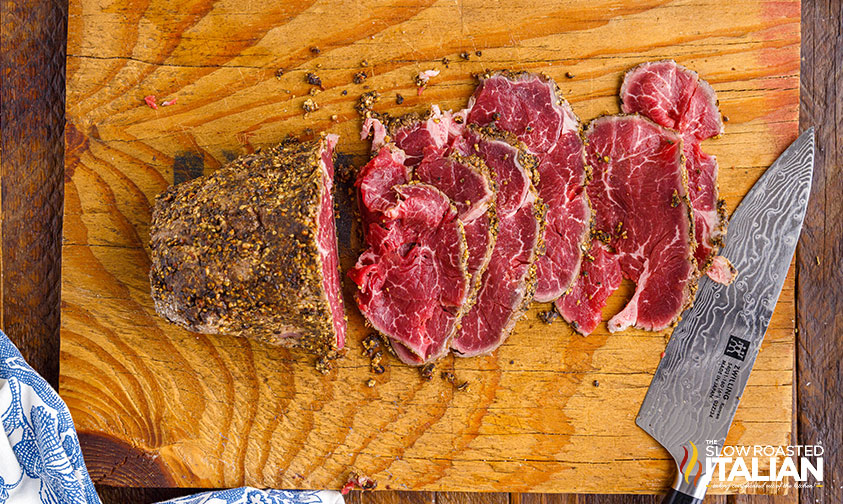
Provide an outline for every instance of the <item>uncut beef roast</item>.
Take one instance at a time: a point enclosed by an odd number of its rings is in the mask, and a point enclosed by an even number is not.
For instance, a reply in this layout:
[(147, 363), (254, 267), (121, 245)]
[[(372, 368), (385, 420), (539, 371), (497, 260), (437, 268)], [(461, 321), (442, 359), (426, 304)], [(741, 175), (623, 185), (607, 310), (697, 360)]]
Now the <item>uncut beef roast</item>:
[(538, 161), (537, 170), (538, 176), (537, 187), (539, 196), (547, 207), (545, 236), (546, 252), (537, 262), (538, 282), (535, 295), (536, 301), (554, 301), (570, 288), (579, 273), (583, 252), (587, 248), (592, 214), (585, 188), (588, 176), (579, 121), (555, 82), (547, 76), (525, 72), (498, 71), (484, 74), (469, 102), (467, 119), (469, 123), (483, 125), (493, 124), (498, 128), (514, 135)]
[(694, 253), (693, 216), (687, 189), (687, 175), (684, 167), (682, 138), (676, 132), (664, 128), (640, 115), (601, 117), (591, 122), (585, 133), (587, 160), (593, 169), (593, 179), (587, 189), (595, 212), (595, 243), (571, 292), (556, 301), (557, 310), (580, 332), (587, 335), (599, 323), (606, 298), (620, 283), (620, 274), (636, 283), (635, 292), (624, 308), (610, 319), (608, 326), (613, 333), (631, 327), (649, 330), (660, 330), (669, 327), (692, 302), (698, 274)]
[(704, 140), (721, 135), (724, 129), (715, 93), (712, 87), (696, 73), (670, 60), (662, 60), (638, 65), (626, 73), (621, 89), (622, 110), (626, 113), (639, 113), (663, 126), (678, 131), (683, 138), (690, 198), (694, 210), (696, 246), (695, 257), (700, 269), (715, 281), (727, 284), (733, 281), (736, 271), (726, 258), (717, 254), (725, 239), (727, 224), (727, 219), (724, 200), (719, 199), (717, 182), (718, 166), (716, 158), (702, 151), (700, 143)]
[(173, 186), (156, 198), (150, 230), (151, 263), (150, 280), (155, 309), (164, 318), (194, 332), (245, 336), (273, 344), (302, 347), (320, 356), (326, 356), (344, 347), (346, 324), (342, 303), (331, 188), (334, 174), (333, 149), (338, 137), (330, 135), (322, 139), (306, 142), (287, 140), (277, 146), (239, 157), (212, 174)]

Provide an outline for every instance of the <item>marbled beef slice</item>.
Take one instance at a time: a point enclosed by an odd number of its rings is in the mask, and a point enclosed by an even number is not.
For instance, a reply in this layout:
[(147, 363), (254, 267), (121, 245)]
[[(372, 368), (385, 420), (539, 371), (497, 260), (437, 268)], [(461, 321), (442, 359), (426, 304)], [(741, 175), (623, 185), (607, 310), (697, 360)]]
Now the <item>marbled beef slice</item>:
[(719, 199), (718, 182), (718, 164), (715, 157), (704, 152), (701, 147), (701, 141), (722, 135), (724, 128), (715, 92), (711, 86), (696, 73), (670, 60), (661, 60), (638, 65), (626, 73), (621, 89), (621, 97), (624, 113), (639, 113), (661, 125), (678, 131), (683, 138), (690, 199), (694, 210), (696, 247), (695, 256), (700, 269), (715, 281), (726, 284), (733, 282), (737, 272), (725, 257), (718, 255), (719, 249), (724, 245), (728, 221), (724, 199)]
[(582, 270), (570, 293), (559, 299), (555, 305), (563, 317), (585, 335), (596, 327), (607, 298), (621, 282), (618, 273), (636, 283), (635, 292), (624, 308), (609, 320), (608, 327), (612, 333), (632, 327), (649, 330), (662, 330), (676, 322), (681, 314), (693, 301), (698, 274), (694, 253), (695, 247), (693, 215), (687, 189), (687, 179), (682, 152), (683, 143), (679, 134), (638, 115), (601, 117), (591, 122), (585, 133), (588, 163), (593, 167), (593, 179), (587, 188), (595, 213), (595, 248), (583, 264)]
[(358, 287), (356, 298), (359, 309), (372, 327), (388, 338), (397, 355), (407, 364), (417, 365), (437, 359), (447, 353), (450, 342), (464, 313), (469, 289), (466, 236), (456, 208), (444, 193), (432, 185), (409, 180), (410, 173), (404, 163), (404, 154), (392, 144), (383, 144), (372, 159), (360, 170), (356, 181), (363, 220), (366, 249), (348, 274)]
[(537, 261), (544, 252), (544, 232), (546, 207), (538, 196), (534, 184), (536, 180), (536, 158), (528, 153), (525, 146), (510, 135), (491, 127), (472, 126), (466, 129), (466, 140), (479, 157), (484, 161), (493, 175), (498, 189), (495, 201), (495, 211), (498, 222), (497, 238), (487, 267), (483, 273), (476, 302), (462, 319), (461, 326), (451, 345), (457, 355), (464, 357), (486, 354), (495, 350), (505, 341), (534, 298), (537, 282)]
[(539, 162), (536, 169), (538, 174), (537, 187), (538, 195), (547, 207), (545, 235), (546, 253), (536, 261), (538, 280), (535, 299), (542, 302), (555, 300), (570, 288), (580, 269), (583, 252), (587, 248), (592, 214), (585, 188), (590, 173), (585, 160), (579, 120), (553, 80), (547, 76), (526, 72), (497, 71), (484, 74), (469, 102), (467, 119), (470, 124), (494, 125), (499, 129), (513, 134)]

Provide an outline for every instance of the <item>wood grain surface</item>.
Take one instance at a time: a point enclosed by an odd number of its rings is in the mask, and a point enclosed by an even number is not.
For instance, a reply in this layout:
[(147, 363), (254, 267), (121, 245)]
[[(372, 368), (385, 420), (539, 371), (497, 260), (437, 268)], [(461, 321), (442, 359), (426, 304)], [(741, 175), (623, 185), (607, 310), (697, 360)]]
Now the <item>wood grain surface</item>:
[[(80, 431), (91, 475), (104, 484), (169, 486), (230, 486), (243, 484), (295, 488), (339, 488), (352, 468), (371, 474), (386, 489), (653, 493), (666, 487), (673, 467), (664, 451), (632, 423), (668, 335), (635, 331), (609, 336), (603, 327), (587, 339), (577, 336), (563, 323), (546, 326), (537, 320), (537, 304), (506, 344), (490, 357), (444, 361), (440, 367), (471, 383), (465, 393), (438, 379), (424, 383), (416, 371), (392, 361), (373, 389), (364, 385), (371, 376), (358, 342), (367, 333), (350, 302), (350, 352), (327, 377), (316, 374), (307, 356), (234, 338), (196, 335), (177, 329), (155, 316), (148, 293), (148, 222), (152, 198), (175, 180), (216, 169), (230, 157), (308, 129), (341, 133), (340, 149), (355, 166), (365, 161), (366, 144), (356, 139), (360, 124), (352, 104), (367, 85), (383, 94), (379, 110), (410, 111), (432, 102), (461, 108), (473, 88), (472, 72), (502, 67), (545, 71), (556, 79), (583, 120), (618, 111), (617, 94), (621, 73), (638, 62), (670, 56), (699, 71), (715, 88), (728, 121), (726, 136), (705, 145), (721, 162), (721, 191), (731, 208), (797, 133), (799, 52), (799, 2), (526, 2), (522, 5), (473, 2), (423, 4), (348, 2), (191, 2), (175, 12), (165, 2), (102, 4), (92, 0), (77, 0), (69, 6), (64, 242), (62, 252), (61, 391)], [(790, 276), (727, 443), (787, 445), (791, 435), (795, 284)], [(303, 80), (306, 71), (318, 72), (326, 90), (312, 97), (322, 108), (306, 117), (300, 107), (310, 87)], [(341, 259), (345, 268), (356, 258), (352, 227), (340, 226)], [(411, 79), (420, 69), (443, 70), (419, 97)], [(179, 102), (154, 110), (142, 104), (146, 94)], [(631, 292), (628, 284), (610, 301), (609, 311), (616, 312)], [(364, 85), (351, 84), (353, 74), (363, 69), (369, 76)], [(352, 199), (345, 192), (337, 196), (342, 214)], [(396, 92), (407, 98), (401, 108), (395, 104)], [(457, 55), (469, 50), (468, 62)]]
[(798, 379), (796, 388), (798, 409), (798, 435), (800, 443), (807, 444), (822, 442), (825, 446), (824, 463), (830, 470), (823, 487), (803, 489), (799, 494), (803, 502), (843, 502), (843, 244), (843, 204), (840, 200), (843, 193), (843, 42), (843, 0), (828, 0), (809, 3), (803, 7), (803, 24), (807, 35), (802, 46), (801, 114), (800, 128), (816, 127), (817, 151), (811, 197), (797, 253), (799, 305), (798, 330)]
[[(833, 196), (840, 193), (840, 138), (843, 133), (841, 105), (832, 75), (840, 75), (843, 47), (841, 32), (843, 10), (838, 0), (804, 3), (803, 8), (801, 126), (819, 125), (819, 156), (814, 184), (815, 195), (806, 220), (806, 230), (798, 254), (799, 289), (798, 298), (800, 388), (809, 388), (810, 394), (799, 392), (799, 437), (802, 442), (826, 442), (827, 479), (836, 483), (800, 492), (805, 502), (843, 502), (839, 468), (843, 466), (840, 449), (841, 412), (843, 408), (839, 362), (843, 347), (840, 335), (843, 325), (834, 307), (841, 297), (840, 219), (827, 218), (843, 214), (843, 202)], [(0, 209), (0, 234), (13, 227), (33, 224), (12, 208), (29, 207), (40, 216), (61, 215), (44, 191), (21, 192), (9, 189), (40, 168), (47, 183), (61, 181), (61, 165), (52, 153), (61, 148), (62, 120), (53, 120), (43, 125), (45, 115), (26, 114), (26, 107), (11, 113), (10, 101), (26, 93), (29, 107), (62, 109), (62, 96), (44, 85), (31, 85), (35, 79), (61, 79), (63, 75), (62, 44), (55, 29), (63, 29), (65, 12), (62, 3), (1, 1), (3, 77), (0, 83), (2, 102), (0, 165), (0, 184), (3, 188)], [(56, 275), (60, 266), (56, 260), (31, 262), (19, 260), (21, 254), (14, 254), (5, 238), (0, 249), (0, 269), (5, 303), (0, 311), (8, 316), (8, 303), (15, 303), (14, 315), (36, 321), (51, 309), (40, 310), (44, 299), (35, 289), (15, 289), (7, 279)], [(56, 367), (58, 331), (14, 331), (6, 324), (0, 324), (34, 367), (47, 377)], [(349, 502), (488, 502), (494, 494), (455, 494), (428, 492), (386, 492), (363, 495), (352, 493)], [(647, 496), (509, 494), (509, 502), (560, 502), (653, 503), (659, 499)], [(100, 484), (98, 488), (104, 502), (149, 502), (190, 492), (194, 489), (116, 488)], [(33, 258), (45, 255), (58, 240), (58, 228), (37, 236), (28, 243)], [(729, 496), (727, 502), (795, 502), (795, 494), (787, 496)], [(30, 63), (27, 78), (13, 78), (15, 65)], [(21, 47), (30, 47), (29, 58), (10, 59)], [(806, 268), (815, 273), (804, 288)], [(10, 151), (17, 147), (27, 155), (9, 156)], [(726, 502), (725, 498), (711, 497), (712, 502)], [(823, 316), (819, 322), (812, 319), (819, 313)], [(823, 268), (816, 266), (817, 256)]]
[(26, 3), (2, 0), (0, 79), (2, 142), (0, 149), (0, 206), (0, 229), (2, 233), (0, 261), (0, 323), (30, 363), (53, 385), (57, 384), (59, 371), (58, 352), (61, 216), (63, 187), (62, 172), (64, 153), (64, 76), (67, 5), (56, 1)]

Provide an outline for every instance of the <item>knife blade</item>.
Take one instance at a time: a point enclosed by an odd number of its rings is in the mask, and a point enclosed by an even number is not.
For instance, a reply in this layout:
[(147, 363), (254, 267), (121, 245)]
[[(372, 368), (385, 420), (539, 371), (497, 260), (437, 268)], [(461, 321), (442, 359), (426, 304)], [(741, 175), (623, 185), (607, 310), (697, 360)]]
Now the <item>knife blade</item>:
[(658, 441), (672, 455), (677, 467), (677, 477), (664, 502), (679, 503), (701, 503), (712, 476), (707, 472), (706, 447), (712, 445), (715, 455), (720, 453), (785, 280), (798, 241), (808, 202), (814, 163), (814, 131), (812, 127), (803, 133), (765, 172), (744, 198), (730, 219), (727, 244), (721, 253), (737, 268), (738, 278), (730, 285), (717, 284), (704, 275), (700, 282), (695, 302), (675, 328), (655, 373), (635, 423)]

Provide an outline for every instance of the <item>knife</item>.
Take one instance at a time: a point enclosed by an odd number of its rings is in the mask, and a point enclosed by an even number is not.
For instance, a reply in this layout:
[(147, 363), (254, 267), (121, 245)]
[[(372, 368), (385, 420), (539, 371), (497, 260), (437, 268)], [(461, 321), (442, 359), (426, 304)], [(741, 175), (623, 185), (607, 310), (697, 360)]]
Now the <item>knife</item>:
[(814, 128), (809, 128), (770, 166), (747, 194), (730, 219), (727, 244), (721, 253), (737, 268), (738, 278), (730, 285), (717, 284), (704, 275), (700, 283), (695, 302), (675, 328), (640, 409), (635, 423), (658, 441), (672, 455), (677, 467), (677, 477), (663, 503), (701, 503), (712, 477), (707, 470), (706, 456), (707, 448), (719, 456), (780, 293), (796, 247), (808, 203), (814, 163)]

